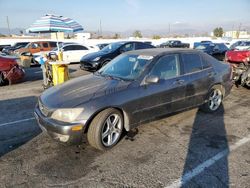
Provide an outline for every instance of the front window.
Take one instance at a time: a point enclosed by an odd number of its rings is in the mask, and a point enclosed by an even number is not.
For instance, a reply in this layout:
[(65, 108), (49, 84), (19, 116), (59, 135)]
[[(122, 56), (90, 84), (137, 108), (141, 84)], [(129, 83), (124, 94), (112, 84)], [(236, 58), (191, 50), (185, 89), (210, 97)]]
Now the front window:
[(160, 80), (161, 79), (166, 80), (177, 76), (180, 75), (180, 71), (179, 56), (175, 54), (173, 55), (168, 55), (161, 57), (153, 68), (150, 74), (151, 75), (158, 76)]
[(106, 52), (113, 52), (114, 51), (124, 44), (125, 43), (112, 43), (108, 45), (101, 50), (101, 51)]
[(98, 71), (99, 74), (103, 76), (108, 76), (125, 80), (134, 80), (138, 78), (142, 73), (145, 69), (146, 67), (153, 58), (153, 56), (141, 55), (120, 55)]

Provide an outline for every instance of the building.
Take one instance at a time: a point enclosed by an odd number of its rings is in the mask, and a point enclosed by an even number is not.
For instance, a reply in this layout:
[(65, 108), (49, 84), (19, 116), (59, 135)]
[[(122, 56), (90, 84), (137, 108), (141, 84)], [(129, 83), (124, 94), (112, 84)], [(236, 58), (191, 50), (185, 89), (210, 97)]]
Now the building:
[(223, 36), (226, 37), (235, 39), (242, 38), (242, 39), (245, 38), (250, 38), (250, 33), (249, 35), (247, 31), (227, 31), (225, 32), (224, 32)]

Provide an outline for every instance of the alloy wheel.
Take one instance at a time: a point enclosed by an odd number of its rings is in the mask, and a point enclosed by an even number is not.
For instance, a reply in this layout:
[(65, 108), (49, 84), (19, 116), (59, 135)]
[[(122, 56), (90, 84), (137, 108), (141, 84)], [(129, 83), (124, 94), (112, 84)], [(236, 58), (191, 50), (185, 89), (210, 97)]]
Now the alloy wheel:
[(104, 146), (109, 147), (115, 144), (119, 139), (121, 135), (122, 131), (122, 121), (121, 117), (117, 114), (112, 114), (108, 116), (108, 117), (105, 121), (102, 129), (101, 138), (103, 139), (101, 139)]
[(209, 106), (210, 110), (214, 111), (218, 109), (221, 104), (222, 100), (222, 92), (218, 89), (216, 89), (212, 91), (209, 98)]

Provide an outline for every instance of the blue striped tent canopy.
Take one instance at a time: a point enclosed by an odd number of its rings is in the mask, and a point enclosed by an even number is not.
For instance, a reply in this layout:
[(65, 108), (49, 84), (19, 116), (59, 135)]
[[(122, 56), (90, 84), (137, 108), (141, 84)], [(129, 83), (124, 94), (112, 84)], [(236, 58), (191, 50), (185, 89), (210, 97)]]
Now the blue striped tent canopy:
[(71, 19), (66, 17), (48, 14), (35, 21), (31, 26), (31, 27), (26, 30), (29, 33), (41, 33), (60, 32), (73, 32), (82, 31), (83, 29), (83, 27), (75, 21)]

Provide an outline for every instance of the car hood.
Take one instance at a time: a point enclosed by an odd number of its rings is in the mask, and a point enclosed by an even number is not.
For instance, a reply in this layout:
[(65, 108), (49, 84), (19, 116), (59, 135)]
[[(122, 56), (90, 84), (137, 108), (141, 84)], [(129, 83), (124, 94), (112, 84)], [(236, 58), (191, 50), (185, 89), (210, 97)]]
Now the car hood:
[(26, 48), (20, 48), (15, 51), (20, 54), (24, 52), (28, 52), (30, 51)]
[(58, 108), (70, 108), (75, 107), (91, 100), (94, 100), (95, 98), (111, 94), (127, 88), (130, 82), (126, 82), (112, 79), (94, 75), (95, 74), (89, 74), (91, 75), (82, 76), (78, 78), (73, 79), (65, 83), (51, 88), (45, 91), (40, 97), (41, 102), (46, 106), (51, 109)]
[(96, 52), (90, 53), (86, 55), (81, 58), (81, 61), (93, 61), (94, 59), (98, 57), (102, 57), (106, 55), (110, 54), (110, 52), (100, 51)]

